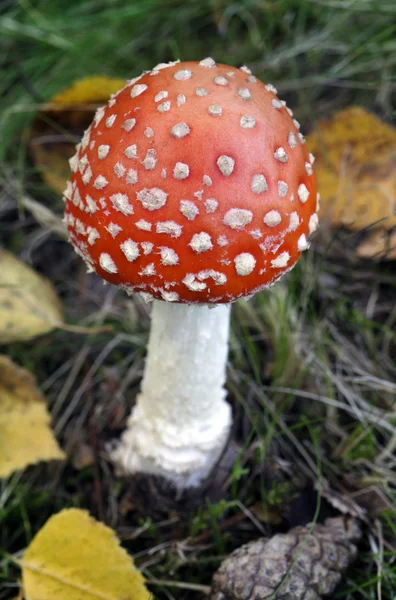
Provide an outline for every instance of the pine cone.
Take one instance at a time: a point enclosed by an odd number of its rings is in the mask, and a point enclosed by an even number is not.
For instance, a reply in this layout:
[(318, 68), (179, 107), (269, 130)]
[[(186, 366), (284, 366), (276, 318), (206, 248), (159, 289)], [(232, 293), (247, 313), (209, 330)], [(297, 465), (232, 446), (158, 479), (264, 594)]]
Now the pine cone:
[(224, 560), (213, 578), (211, 600), (263, 600), (274, 594), (271, 598), (285, 600), (317, 600), (332, 593), (339, 582), (344, 571), (356, 556), (357, 549), (354, 543), (360, 540), (361, 534), (357, 519), (340, 517), (326, 520), (324, 525), (317, 524), (312, 527), (297, 527), (284, 534), (278, 534), (270, 538), (263, 538), (240, 547)]

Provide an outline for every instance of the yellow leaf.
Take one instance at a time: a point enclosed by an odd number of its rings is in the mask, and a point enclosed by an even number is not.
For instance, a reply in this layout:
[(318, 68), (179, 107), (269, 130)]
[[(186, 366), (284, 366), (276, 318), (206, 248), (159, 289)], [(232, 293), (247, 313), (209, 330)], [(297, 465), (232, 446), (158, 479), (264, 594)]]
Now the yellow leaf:
[(35, 537), (28, 548), (21, 562), (25, 597), (33, 600), (148, 600), (150, 595), (144, 584), (144, 578), (134, 565), (132, 559), (120, 545), (113, 531), (102, 523), (96, 521), (85, 511), (77, 509), (66, 509), (51, 517)]
[(30, 146), (34, 161), (46, 183), (61, 196), (71, 171), (67, 160), (75, 153), (75, 145), (81, 138), (84, 130), (91, 123), (95, 109), (100, 105), (107, 102), (111, 94), (116, 92), (125, 85), (125, 80), (108, 78), (103, 76), (92, 76), (73, 83), (71, 87), (55, 95), (38, 115), (33, 130)]
[(0, 477), (7, 477), (13, 472), (43, 460), (65, 459), (65, 455), (60, 448), (49, 427), (50, 419), (44, 398), (37, 387), (33, 376), (18, 366), (5, 356), (0, 355)]
[(48, 332), (63, 323), (63, 312), (61, 303), (49, 281), (40, 276), (10, 253), (0, 249), (0, 271), (1, 275), (0, 290), (0, 343), (5, 343), (28, 340)]
[(50, 102), (54, 104), (65, 106), (69, 106), (107, 102), (111, 94), (116, 92), (126, 84), (125, 80), (121, 79), (110, 78), (103, 76), (92, 76), (75, 81), (70, 88), (62, 91), (53, 97)]
[(307, 142), (310, 151), (316, 156), (315, 169), (318, 187), (321, 197), (320, 217), (327, 219), (335, 226), (344, 226), (357, 231), (370, 227), (380, 230), (389, 229), (396, 226), (396, 130), (382, 122), (375, 116), (358, 107), (352, 107), (337, 113), (330, 119), (322, 121), (308, 137)]

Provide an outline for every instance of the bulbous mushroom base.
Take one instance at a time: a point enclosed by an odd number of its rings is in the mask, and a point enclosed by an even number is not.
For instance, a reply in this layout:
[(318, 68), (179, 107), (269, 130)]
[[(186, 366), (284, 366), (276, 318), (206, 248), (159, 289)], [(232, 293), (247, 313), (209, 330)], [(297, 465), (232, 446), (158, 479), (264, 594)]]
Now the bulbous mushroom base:
[(123, 434), (120, 442), (110, 456), (122, 474), (127, 475), (141, 472), (151, 475), (163, 477), (169, 481), (178, 489), (182, 489), (198, 487), (207, 479), (219, 460), (226, 446), (230, 433), (232, 417), (230, 405), (225, 401), (218, 402), (216, 414), (212, 414), (210, 420), (200, 422), (198, 426), (185, 426), (182, 422), (179, 427), (160, 419), (153, 419), (152, 415), (146, 415), (139, 396), (138, 403), (129, 417), (127, 430)]

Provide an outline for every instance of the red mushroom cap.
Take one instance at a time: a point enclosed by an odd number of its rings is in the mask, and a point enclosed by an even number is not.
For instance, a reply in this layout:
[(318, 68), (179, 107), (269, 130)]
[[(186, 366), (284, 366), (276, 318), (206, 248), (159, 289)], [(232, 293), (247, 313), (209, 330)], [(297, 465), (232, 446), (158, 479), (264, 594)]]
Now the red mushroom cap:
[(277, 98), (275, 87), (259, 82), (246, 67), (237, 69), (206, 59), (199, 63), (190, 62), (161, 65), (131, 81), (110, 100), (107, 106), (99, 109), (70, 162), (73, 173), (67, 187), (65, 217), (71, 240), (76, 250), (101, 277), (130, 291), (139, 291), (159, 299), (182, 302), (225, 303), (256, 292), (269, 285), (294, 266), (302, 251), (308, 248), (307, 236), (317, 228), (315, 177), (312, 169), (313, 157), (309, 153), (290, 110)]

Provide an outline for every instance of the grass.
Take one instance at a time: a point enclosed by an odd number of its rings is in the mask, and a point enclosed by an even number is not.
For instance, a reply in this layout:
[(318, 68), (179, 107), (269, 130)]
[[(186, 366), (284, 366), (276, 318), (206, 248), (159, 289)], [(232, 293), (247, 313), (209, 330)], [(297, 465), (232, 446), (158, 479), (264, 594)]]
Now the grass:
[[(85, 337), (59, 330), (32, 342), (5, 346), (1, 350), (36, 374), (49, 402), (55, 430), (70, 458), (64, 466), (43, 465), (0, 483), (0, 600), (16, 597), (19, 573), (4, 553), (20, 553), (51, 514), (67, 506), (81, 506), (113, 527), (149, 578), (174, 582), (152, 588), (157, 598), (198, 599), (224, 555), (244, 542), (312, 520), (319, 506), (319, 519), (337, 512), (337, 502), (369, 511), (358, 561), (349, 571), (335, 598), (393, 600), (396, 594), (396, 546), (395, 365), (396, 278), (393, 265), (357, 261), (354, 255), (355, 235), (343, 231), (331, 238), (318, 235), (313, 247), (286, 281), (248, 302), (234, 306), (228, 384), (235, 417), (235, 438), (242, 447), (230, 479), (219, 492), (222, 499), (204, 502), (185, 519), (176, 514), (150, 517), (136, 507), (125, 483), (115, 478), (106, 459), (103, 443), (119, 435), (139, 387), (149, 326), (148, 310), (138, 299), (128, 300), (118, 291), (103, 287), (94, 276), (83, 277), (80, 262), (65, 242), (44, 232), (17, 204), (24, 192), (59, 214), (61, 200), (44, 185), (30, 157), (29, 140), (37, 108), (74, 80), (92, 74), (129, 78), (157, 63), (177, 59), (199, 59), (209, 54), (232, 65), (248, 64), (259, 78), (274, 83), (307, 132), (319, 118), (350, 104), (364, 105), (389, 121), (394, 116), (395, 24), (396, 7), (389, 0), (224, 0), (56, 1), (0, 1), (0, 241), (51, 279), (64, 301), (69, 322), (80, 324), (112, 324), (113, 331)], [(88, 466), (82, 466), (81, 455), (94, 451)]]

